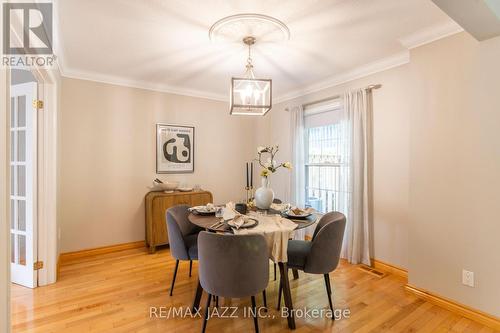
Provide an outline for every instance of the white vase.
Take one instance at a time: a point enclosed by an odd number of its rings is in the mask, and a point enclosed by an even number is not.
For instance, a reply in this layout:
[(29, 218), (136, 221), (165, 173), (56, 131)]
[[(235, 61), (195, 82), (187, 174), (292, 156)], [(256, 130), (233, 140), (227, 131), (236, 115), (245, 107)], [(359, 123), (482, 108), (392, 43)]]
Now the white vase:
[(269, 209), (274, 199), (274, 194), (273, 190), (269, 187), (269, 181), (267, 177), (262, 177), (261, 182), (261, 187), (258, 188), (255, 193), (255, 203), (258, 209)]

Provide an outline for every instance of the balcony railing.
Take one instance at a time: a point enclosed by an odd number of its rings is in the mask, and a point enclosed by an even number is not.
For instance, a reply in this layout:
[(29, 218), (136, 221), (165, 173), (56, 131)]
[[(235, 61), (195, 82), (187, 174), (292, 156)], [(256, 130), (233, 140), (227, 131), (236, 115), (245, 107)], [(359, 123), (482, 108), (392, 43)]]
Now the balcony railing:
[(347, 185), (346, 181), (347, 177), (347, 169), (345, 165), (340, 163), (311, 163), (306, 165), (306, 205), (312, 207), (321, 212), (338, 211), (345, 212), (345, 206), (350, 194), (347, 190)]

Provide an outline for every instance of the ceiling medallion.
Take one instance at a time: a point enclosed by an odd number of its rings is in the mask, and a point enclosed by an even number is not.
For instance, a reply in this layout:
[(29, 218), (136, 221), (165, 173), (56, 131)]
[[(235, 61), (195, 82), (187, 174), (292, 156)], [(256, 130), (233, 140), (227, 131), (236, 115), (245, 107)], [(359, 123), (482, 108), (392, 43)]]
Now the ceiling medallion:
[(209, 37), (211, 41), (237, 42), (241, 42), (241, 38), (245, 36), (252, 36), (261, 42), (282, 42), (290, 39), (290, 31), (284, 23), (277, 19), (270, 16), (259, 14), (247, 13), (228, 16), (219, 20), (212, 25), (209, 31)]
[(290, 32), (287, 26), (282, 22), (272, 17), (258, 14), (239, 14), (237, 15), (229, 16), (218, 21), (209, 29), (209, 36), (211, 41), (236, 42), (242, 42), (248, 46), (248, 55), (245, 74), (241, 77), (232, 77), (230, 91), (230, 115), (252, 115), (263, 116), (272, 108), (272, 79), (256, 79), (253, 69), (251, 54), (251, 48), (257, 41), (262, 42), (282, 42), (290, 39)]

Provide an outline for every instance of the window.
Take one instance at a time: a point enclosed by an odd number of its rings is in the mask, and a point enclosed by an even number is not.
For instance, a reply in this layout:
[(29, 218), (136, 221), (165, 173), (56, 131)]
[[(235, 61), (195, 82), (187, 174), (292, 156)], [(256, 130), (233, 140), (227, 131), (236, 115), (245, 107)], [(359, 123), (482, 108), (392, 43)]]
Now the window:
[(340, 123), (341, 117), (340, 108), (338, 102), (331, 103), (304, 110), (305, 111), (305, 195), (306, 205), (312, 207), (321, 212), (336, 211), (343, 211), (342, 203), (348, 194), (345, 189), (345, 182), (347, 169), (346, 165), (347, 159), (346, 149), (347, 143), (343, 134), (343, 124)]

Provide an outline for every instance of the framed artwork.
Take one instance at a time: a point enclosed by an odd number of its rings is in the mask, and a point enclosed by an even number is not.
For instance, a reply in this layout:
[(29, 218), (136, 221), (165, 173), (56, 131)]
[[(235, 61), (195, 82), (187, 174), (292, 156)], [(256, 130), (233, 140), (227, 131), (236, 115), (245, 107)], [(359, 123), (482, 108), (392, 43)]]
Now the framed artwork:
[(194, 127), (162, 124), (156, 124), (156, 131), (157, 136), (156, 147), (156, 174), (169, 173), (194, 173)]

